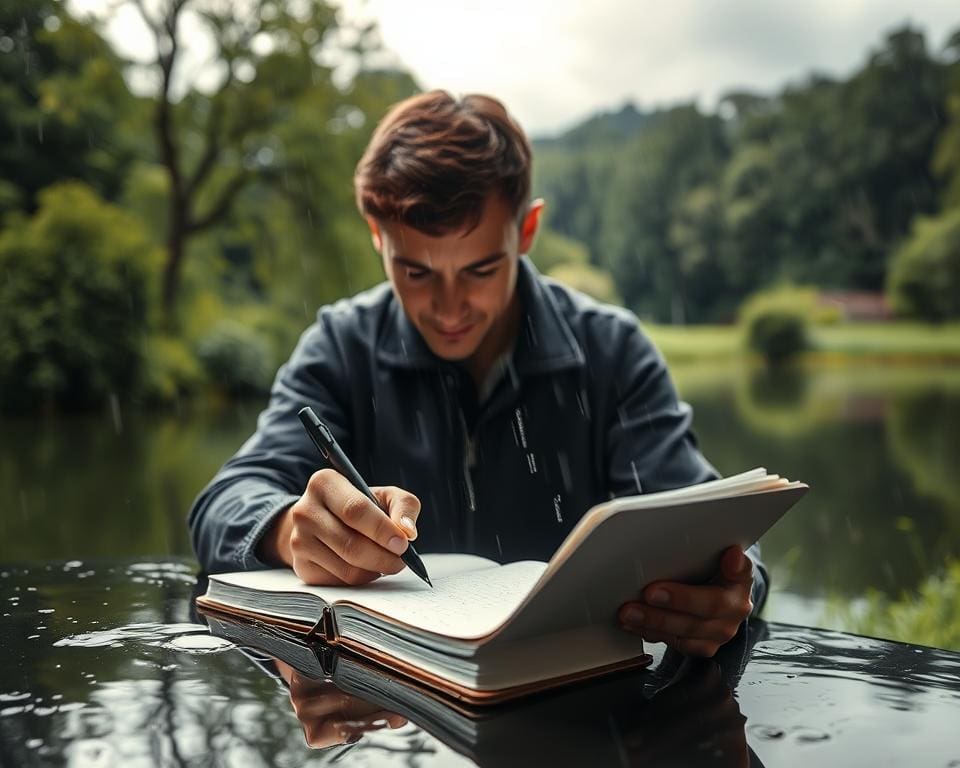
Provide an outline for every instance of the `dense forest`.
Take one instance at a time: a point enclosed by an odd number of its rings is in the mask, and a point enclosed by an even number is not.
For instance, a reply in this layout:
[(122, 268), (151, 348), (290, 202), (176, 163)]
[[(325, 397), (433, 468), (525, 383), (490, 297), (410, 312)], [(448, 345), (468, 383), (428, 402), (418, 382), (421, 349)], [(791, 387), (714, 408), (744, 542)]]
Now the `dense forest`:
[[(388, 105), (419, 90), (409, 73), (378, 68), (380, 44), (375, 27), (348, 27), (324, 0), (258, 0), (244, 5), (170, 0), (158, 11), (137, 0), (120, 0), (113, 11), (138, 14), (154, 38), (152, 58), (130, 62), (107, 43), (100, 21), (72, 16), (58, 0), (5, 0), (0, 9), (0, 401), (5, 409), (99, 406), (112, 397), (165, 403), (212, 385), (230, 394), (263, 390), (318, 306), (382, 280), (382, 272), (353, 202), (351, 174), (371, 131)], [(645, 112), (631, 105), (591, 118), (561, 135), (536, 141), (535, 187), (548, 200), (548, 225), (532, 255), (542, 268), (603, 298), (621, 301), (644, 318), (677, 323), (729, 321), (746, 297), (775, 283), (790, 282), (834, 289), (887, 290), (900, 314), (938, 320), (960, 316), (960, 31), (939, 51), (931, 51), (921, 31), (908, 27), (890, 33), (845, 80), (813, 75), (774, 94), (730, 92), (712, 113), (689, 103)], [(187, 28), (212, 40), (213, 60), (204, 78), (191, 78), (184, 64)]]
[(537, 189), (547, 200), (551, 228), (586, 247), (590, 264), (611, 273), (625, 303), (644, 317), (677, 323), (729, 321), (746, 295), (777, 282), (791, 282), (838, 290), (890, 291), (900, 313), (942, 320), (960, 314), (960, 30), (952, 36), (942, 52), (931, 52), (922, 32), (908, 27), (891, 32), (846, 80), (813, 75), (772, 95), (732, 90), (712, 113), (687, 103), (646, 113), (627, 103), (620, 110), (595, 116), (561, 136), (537, 142)]

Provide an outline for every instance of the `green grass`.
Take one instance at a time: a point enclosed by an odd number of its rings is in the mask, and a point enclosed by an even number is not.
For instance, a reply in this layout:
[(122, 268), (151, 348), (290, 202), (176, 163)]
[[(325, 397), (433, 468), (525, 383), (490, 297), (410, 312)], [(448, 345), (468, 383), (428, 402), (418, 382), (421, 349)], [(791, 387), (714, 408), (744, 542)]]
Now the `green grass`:
[[(936, 326), (917, 323), (893, 322), (889, 323), (845, 323), (815, 327), (812, 334), (813, 351), (810, 355), (813, 359), (861, 361), (867, 359), (890, 361), (960, 363), (960, 322)], [(647, 331), (669, 362), (678, 363), (696, 360), (725, 359), (748, 356), (741, 329), (733, 325), (672, 326), (662, 325), (644, 325)]]

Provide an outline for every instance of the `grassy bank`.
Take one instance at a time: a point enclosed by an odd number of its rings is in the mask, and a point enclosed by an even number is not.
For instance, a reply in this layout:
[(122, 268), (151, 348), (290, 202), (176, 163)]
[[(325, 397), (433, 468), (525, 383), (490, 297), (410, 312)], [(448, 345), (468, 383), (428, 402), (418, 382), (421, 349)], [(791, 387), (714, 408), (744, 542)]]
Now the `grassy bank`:
[[(812, 336), (813, 350), (807, 356), (817, 361), (830, 362), (862, 362), (867, 360), (890, 362), (919, 362), (960, 364), (960, 322), (936, 326), (916, 323), (891, 323), (847, 323), (815, 327)], [(732, 325), (672, 326), (646, 324), (645, 328), (671, 364), (710, 359), (726, 359), (748, 355), (740, 327)]]

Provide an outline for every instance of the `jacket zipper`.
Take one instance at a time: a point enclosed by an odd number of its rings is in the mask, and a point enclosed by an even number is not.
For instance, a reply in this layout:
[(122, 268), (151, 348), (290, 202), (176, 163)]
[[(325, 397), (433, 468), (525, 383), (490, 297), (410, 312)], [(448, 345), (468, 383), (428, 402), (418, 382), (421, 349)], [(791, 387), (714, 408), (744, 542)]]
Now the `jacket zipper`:
[(476, 506), (474, 487), (470, 467), (470, 457), (474, 455), (475, 449), (475, 442), (470, 438), (462, 409), (458, 408), (458, 414), (462, 431), (464, 436), (463, 473), (468, 499), (467, 499), (470, 512), (475, 512)]
[(457, 411), (464, 438), (462, 465), (463, 476), (467, 497), (467, 518), (465, 526), (465, 543), (467, 551), (472, 551), (475, 543), (475, 519), (476, 503), (475, 492), (469, 462), (470, 457), (474, 450), (474, 444), (469, 435), (462, 409), (458, 406)]

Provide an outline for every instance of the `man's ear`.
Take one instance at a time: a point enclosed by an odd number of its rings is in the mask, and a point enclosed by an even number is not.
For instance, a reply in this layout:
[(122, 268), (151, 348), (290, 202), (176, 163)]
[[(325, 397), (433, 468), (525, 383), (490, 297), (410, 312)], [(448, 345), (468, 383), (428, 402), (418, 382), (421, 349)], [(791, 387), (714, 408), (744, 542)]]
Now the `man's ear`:
[(532, 201), (528, 208), (520, 227), (519, 254), (528, 254), (534, 243), (536, 235), (539, 229), (541, 217), (545, 206), (545, 201), (539, 198)]
[(365, 218), (371, 233), (371, 237), (374, 248), (378, 253), (382, 254), (382, 247), (383, 243), (379, 223), (371, 216), (366, 216)]

